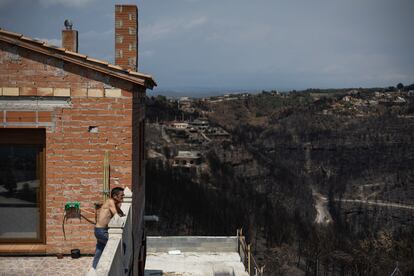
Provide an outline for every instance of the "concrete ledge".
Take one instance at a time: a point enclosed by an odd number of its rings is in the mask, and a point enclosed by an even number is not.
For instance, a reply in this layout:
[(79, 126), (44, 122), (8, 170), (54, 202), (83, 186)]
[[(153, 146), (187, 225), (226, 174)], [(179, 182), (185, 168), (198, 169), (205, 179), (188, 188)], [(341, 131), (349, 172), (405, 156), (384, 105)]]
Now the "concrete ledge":
[(3, 87), (2, 90), (2, 95), (5, 96), (19, 96), (19, 88), (13, 87)]
[(182, 252), (237, 252), (237, 236), (220, 237), (212, 236), (147, 236), (147, 252), (167, 252), (171, 250), (179, 250)]
[[(119, 259), (115, 258), (116, 255), (120, 255), (122, 250), (121, 249), (121, 239), (119, 238), (112, 238), (110, 237), (100, 258), (98, 264), (96, 271), (97, 275), (111, 275), (110, 271), (114, 269), (112, 267), (115, 263), (119, 268), (119, 263), (120, 263)], [(122, 270), (122, 265), (121, 268)]]

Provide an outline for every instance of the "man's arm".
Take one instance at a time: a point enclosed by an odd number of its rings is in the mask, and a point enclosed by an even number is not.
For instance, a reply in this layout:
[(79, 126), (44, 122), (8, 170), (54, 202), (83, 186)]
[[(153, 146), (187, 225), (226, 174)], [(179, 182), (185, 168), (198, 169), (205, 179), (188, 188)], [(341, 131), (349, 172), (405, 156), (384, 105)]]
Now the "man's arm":
[(120, 208), (122, 203), (117, 203), (119, 204), (116, 204), (117, 213), (122, 217), (122, 216), (126, 216), (125, 215), (121, 209), (122, 208)]
[(118, 213), (119, 213), (117, 209), (118, 209), (113, 200), (111, 198), (109, 201), (109, 208), (112, 215), (112, 216)]
[(122, 216), (126, 216), (125, 215), (121, 209), (121, 207), (120, 209), (121, 203), (115, 203), (115, 201), (111, 200), (110, 203), (110, 207), (109, 205), (112, 214), (114, 215), (117, 214), (122, 217)]

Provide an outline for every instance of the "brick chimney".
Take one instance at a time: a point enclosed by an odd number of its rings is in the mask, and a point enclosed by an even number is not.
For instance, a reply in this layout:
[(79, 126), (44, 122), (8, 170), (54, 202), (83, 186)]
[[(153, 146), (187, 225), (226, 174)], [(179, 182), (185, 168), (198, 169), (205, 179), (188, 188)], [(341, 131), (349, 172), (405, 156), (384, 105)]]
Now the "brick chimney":
[(78, 52), (78, 31), (72, 29), (73, 23), (69, 20), (65, 20), (64, 24), (66, 29), (62, 31), (62, 47), (70, 51), (74, 52)]
[(115, 64), (120, 66), (126, 69), (137, 71), (138, 67), (138, 10), (136, 5), (116, 5), (115, 8)]

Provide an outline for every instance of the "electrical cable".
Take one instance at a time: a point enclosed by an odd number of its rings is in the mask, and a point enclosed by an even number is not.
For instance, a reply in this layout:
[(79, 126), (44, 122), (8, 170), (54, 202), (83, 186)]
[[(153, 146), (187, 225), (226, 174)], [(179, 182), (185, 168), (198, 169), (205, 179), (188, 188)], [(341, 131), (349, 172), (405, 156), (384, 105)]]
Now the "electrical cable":
[[(81, 214), (80, 210), (75, 212), (78, 213), (79, 217), (79, 219), (83, 218), (88, 222), (91, 224), (96, 225), (97, 217), (97, 213), (96, 211), (94, 212), (95, 216), (95, 222), (86, 217), (82, 214)], [(63, 232), (64, 240), (66, 240), (65, 225), (65, 220), (66, 222), (68, 218), (67, 214), (67, 210), (65, 208), (62, 224), (62, 230)], [(93, 214), (92, 212), (84, 211), (84, 212)]]
[(65, 230), (64, 225), (66, 217), (66, 211), (65, 209), (62, 223), (62, 228), (64, 239), (65, 241), (66, 239)]
[(96, 221), (94, 222), (89, 219), (83, 215), (81, 213), (80, 216), (90, 223), (94, 225), (96, 225)]

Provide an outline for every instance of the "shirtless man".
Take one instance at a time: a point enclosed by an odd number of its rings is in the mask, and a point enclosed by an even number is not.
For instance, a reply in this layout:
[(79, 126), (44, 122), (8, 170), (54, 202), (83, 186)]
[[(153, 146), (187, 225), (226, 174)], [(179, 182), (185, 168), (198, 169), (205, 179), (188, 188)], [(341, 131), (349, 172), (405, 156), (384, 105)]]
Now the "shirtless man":
[(120, 208), (120, 207), (124, 197), (124, 189), (119, 187), (111, 189), (111, 198), (106, 201), (102, 206), (98, 217), (94, 232), (95, 236), (97, 240), (96, 249), (95, 255), (93, 261), (93, 267), (95, 270), (97, 265), (108, 240), (108, 226), (109, 222), (114, 215), (117, 214), (120, 216), (125, 216)]

